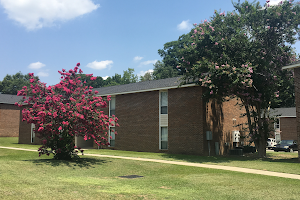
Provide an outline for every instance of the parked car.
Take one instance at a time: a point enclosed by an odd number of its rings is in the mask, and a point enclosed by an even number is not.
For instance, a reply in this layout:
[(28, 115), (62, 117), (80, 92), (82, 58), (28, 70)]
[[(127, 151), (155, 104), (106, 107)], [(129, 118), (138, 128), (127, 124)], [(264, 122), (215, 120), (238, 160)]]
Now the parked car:
[(275, 146), (277, 144), (275, 139), (273, 138), (268, 138), (267, 143), (267, 148), (269, 149), (273, 149)]
[(298, 150), (297, 141), (295, 140), (284, 140), (280, 141), (274, 148), (275, 153), (276, 152), (281, 151), (291, 152), (296, 151)]

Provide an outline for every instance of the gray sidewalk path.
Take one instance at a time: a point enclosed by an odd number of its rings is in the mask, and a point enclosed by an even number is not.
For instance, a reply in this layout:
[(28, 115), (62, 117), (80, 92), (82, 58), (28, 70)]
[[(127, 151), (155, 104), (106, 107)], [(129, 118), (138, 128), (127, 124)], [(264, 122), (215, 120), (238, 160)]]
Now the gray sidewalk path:
[[(103, 157), (114, 158), (132, 160), (142, 161), (153, 162), (169, 164), (181, 165), (188, 166), (198, 167), (214, 169), (226, 170), (230, 171), (241, 172), (246, 173), (263, 175), (279, 177), (286, 178), (296, 179), (300, 180), (300, 175), (294, 174), (275, 172), (260, 170), (246, 168), (236, 167), (218, 165), (214, 165), (197, 163), (183, 162), (177, 161), (173, 161), (154, 159), (142, 158), (132, 157), (116, 156), (110, 155), (90, 154), (83, 154), (87, 156), (99, 157)], [(0, 146), (0, 148), (10, 149), (17, 150), (32, 151), (37, 152), (37, 150), (26, 149), (22, 148), (6, 147)]]

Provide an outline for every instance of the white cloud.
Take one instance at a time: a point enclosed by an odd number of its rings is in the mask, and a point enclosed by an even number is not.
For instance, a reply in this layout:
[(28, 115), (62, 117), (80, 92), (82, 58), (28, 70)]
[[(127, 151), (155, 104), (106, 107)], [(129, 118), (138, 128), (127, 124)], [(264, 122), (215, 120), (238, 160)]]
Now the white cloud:
[(40, 62), (35, 62), (37, 63), (31, 63), (28, 67), (28, 68), (33, 69), (39, 69), (45, 66), (46, 66), (46, 65)]
[(96, 9), (101, 5), (95, 4), (90, 0), (0, 0), (0, 2), (4, 8), (7, 15), (11, 19), (19, 23), (24, 26), (29, 30), (39, 29), (40, 28), (52, 26), (58, 22), (62, 22), (73, 19), (77, 17), (91, 12)]
[(143, 57), (137, 56), (136, 57), (135, 56), (133, 60), (135, 61), (139, 61), (143, 59)]
[(110, 76), (101, 77), (104, 79), (102, 80), (105, 80)]
[(101, 62), (96, 61), (89, 63), (88, 63), (86, 67), (92, 68), (93, 69), (100, 70), (104, 69), (108, 67), (112, 64), (113, 64), (113, 61), (111, 60), (107, 60), (103, 61), (99, 61)]
[(44, 72), (39, 72), (38, 71), (37, 76), (42, 77), (48, 77), (50, 75), (48, 73)]
[(140, 71), (137, 75), (138, 77), (143, 76), (148, 72), (150, 72), (152, 75), (154, 70), (152, 69), (150, 69), (146, 71)]
[(140, 63), (141, 66), (144, 65), (154, 64), (158, 61), (156, 60), (150, 60), (146, 61)]
[(192, 30), (190, 29), (194, 26), (190, 23), (189, 24), (189, 20), (185, 20), (187, 21), (182, 21), (181, 23), (177, 25), (177, 29), (180, 30)]

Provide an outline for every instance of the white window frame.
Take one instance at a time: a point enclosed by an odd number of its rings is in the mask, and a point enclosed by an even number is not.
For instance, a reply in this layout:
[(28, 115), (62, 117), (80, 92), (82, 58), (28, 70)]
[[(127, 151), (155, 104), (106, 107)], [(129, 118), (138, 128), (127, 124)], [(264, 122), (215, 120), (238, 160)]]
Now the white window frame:
[[(112, 132), (111, 129), (113, 128), (115, 131), (115, 122), (113, 126), (109, 125), (109, 131), (108, 138), (108, 142), (111, 143), (111, 141), (110, 137)], [(113, 101), (109, 101), (109, 116), (111, 117), (112, 116), (111, 111), (111, 102)], [(116, 96), (111, 96), (111, 99), (114, 98), (115, 105), (114, 106), (116, 109)], [(111, 146), (113, 145), (109, 145), (109, 147), (113, 147), (116, 145)]]
[[(168, 135), (169, 137), (168, 131), (168, 127), (166, 126), (160, 126), (159, 133), (159, 149), (162, 150), (168, 150)], [(162, 128), (166, 128), (167, 130), (167, 140), (165, 140), (163, 141), (161, 137)], [(160, 144), (163, 142), (167, 142), (167, 148), (166, 149), (162, 149), (162, 145)]]
[[(280, 118), (275, 118), (274, 123), (274, 130), (279, 129), (280, 129)], [(278, 124), (277, 122), (278, 119)]]
[(34, 128), (35, 130), (35, 124), (31, 123), (31, 143), (34, 143), (35, 139), (35, 133)]
[[(168, 94), (168, 90), (163, 90), (159, 91), (159, 150), (168, 150), (168, 144), (166, 149), (162, 149), (162, 147), (161, 143), (163, 142), (161, 136), (161, 132), (162, 128), (167, 128), (167, 134), (169, 137), (168, 130), (168, 112), (169, 114), (168, 107), (168, 103), (169, 101), (168, 96), (169, 98)], [(162, 95), (160, 94), (164, 93), (165, 91), (167, 94), (167, 113), (165, 114), (161, 114), (161, 97)], [(167, 136), (167, 141), (164, 141), (168, 143), (168, 138)]]
[[(168, 104), (167, 106), (167, 113), (165, 114), (161, 114), (161, 106), (162, 108), (161, 101), (161, 94), (163, 93), (167, 93), (167, 98), (168, 98), (168, 90), (162, 90), (160, 91), (159, 92), (159, 114), (162, 115), (168, 115)], [(168, 99), (167, 99), (167, 103), (168, 103)]]
[[(114, 139), (111, 139), (110, 136), (112, 136), (112, 133), (116, 132), (115, 131), (115, 127), (111, 126), (109, 130), (109, 140), (108, 142), (111, 143), (111, 141), (114, 141), (114, 145), (108, 145), (111, 147), (115, 147), (115, 133), (114, 135)], [(114, 132), (112, 132), (112, 129), (114, 129)]]
[[(112, 116), (111, 111), (111, 102), (113, 101), (109, 101), (109, 116)], [(114, 103), (115, 103), (114, 107), (116, 108), (116, 96), (111, 96), (111, 99), (115, 98), (114, 99)], [(115, 112), (115, 109), (114, 110)]]

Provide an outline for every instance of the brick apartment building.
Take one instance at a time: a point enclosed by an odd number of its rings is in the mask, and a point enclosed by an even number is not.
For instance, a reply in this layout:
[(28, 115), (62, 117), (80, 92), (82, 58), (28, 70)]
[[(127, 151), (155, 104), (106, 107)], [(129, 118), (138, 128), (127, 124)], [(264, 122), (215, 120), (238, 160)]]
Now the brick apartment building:
[[(163, 152), (183, 154), (212, 155), (221, 154), (226, 154), (229, 149), (240, 142), (238, 134), (243, 136), (243, 132), (235, 125), (245, 122), (246, 118), (240, 118), (241, 113), (245, 113), (236, 105), (237, 100), (233, 99), (222, 103), (218, 103), (212, 100), (207, 103), (202, 99), (202, 95), (204, 88), (194, 84), (186, 84), (179, 87), (180, 81), (178, 77), (172, 78), (134, 83), (129, 84), (99, 88), (95, 88), (100, 96), (105, 96), (110, 95), (112, 98), (105, 112), (110, 115), (115, 114), (119, 119), (120, 127), (110, 127), (118, 132), (117, 136), (110, 130), (110, 148), (114, 149), (151, 152)], [(19, 143), (38, 143), (32, 132), (32, 126), (21, 121), (20, 126)], [(76, 146), (97, 148), (92, 141), (85, 141), (79, 137), (75, 139)]]
[(288, 108), (277, 108), (272, 110), (270, 114), (272, 115), (270, 116), (276, 117), (276, 119), (274, 125), (275, 132), (273, 136), (270, 136), (280, 141), (281, 140), (297, 140), (297, 131), (296, 112), (296, 107), (292, 107)]
[[(300, 149), (300, 60), (299, 60), (295, 62), (290, 64), (290, 65), (283, 67), (283, 69), (293, 69), (294, 71), (294, 75), (295, 93), (296, 111), (297, 131), (297, 137), (298, 145), (298, 149)], [(300, 160), (300, 151), (298, 151), (298, 156)]]
[[(93, 89), (98, 91), (100, 96), (112, 96), (107, 113), (116, 115), (119, 119), (120, 127), (110, 127), (120, 133), (116, 136), (112, 133), (111, 148), (123, 150), (176, 153), (183, 154), (213, 155), (218, 154), (225, 154), (235, 143), (233, 135), (233, 131), (243, 134), (235, 125), (243, 122), (247, 119), (240, 118), (240, 114), (244, 112), (236, 105), (237, 101), (234, 99), (221, 103), (215, 101), (211, 101), (207, 103), (202, 99), (202, 95), (204, 88), (193, 84), (187, 84), (179, 87), (180, 81), (178, 77), (165, 79), (141, 82), (115, 86), (99, 88)], [(211, 140), (207, 140), (207, 133), (209, 136)]]
[(18, 137), (19, 135), (19, 130), (20, 112), (20, 108), (14, 105), (15, 103), (19, 101), (22, 97), (21, 97), (14, 95), (4, 94), (0, 94), (0, 137)]

